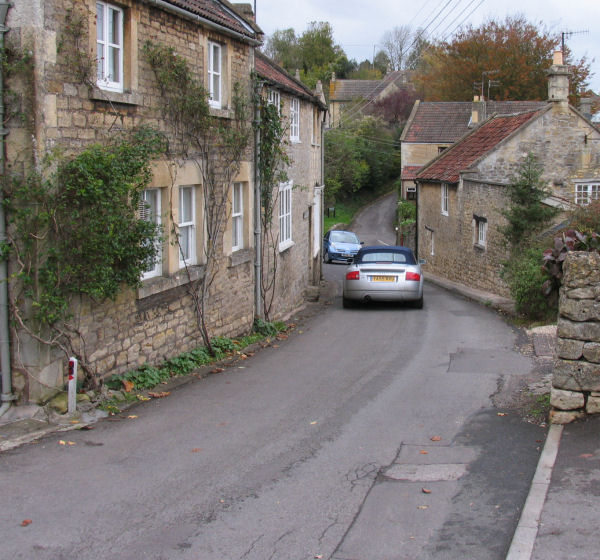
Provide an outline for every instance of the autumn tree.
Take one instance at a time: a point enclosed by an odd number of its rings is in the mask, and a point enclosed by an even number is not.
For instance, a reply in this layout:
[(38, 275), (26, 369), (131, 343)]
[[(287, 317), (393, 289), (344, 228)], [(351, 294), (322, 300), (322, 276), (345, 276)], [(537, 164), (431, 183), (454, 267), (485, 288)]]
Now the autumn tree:
[[(548, 33), (541, 23), (538, 27), (528, 22), (523, 16), (506, 17), (503, 23), (489, 20), (476, 28), (469, 25), (460, 31), (448, 42), (440, 42), (430, 45), (424, 53), (415, 81), (418, 89), (430, 100), (450, 101), (465, 101), (472, 100), (474, 92), (480, 92), (483, 79), (484, 96), (487, 92), (487, 80), (492, 79), (498, 83), (493, 90), (493, 98), (499, 100), (547, 100), (547, 70), (551, 66), (553, 53), (560, 43), (560, 35)], [(585, 57), (578, 61), (571, 61), (570, 52), (566, 49), (565, 63), (571, 65), (572, 72), (571, 85), (572, 102), (576, 102), (580, 89), (585, 89), (590, 70)]]
[(391, 125), (404, 125), (409, 116), (417, 96), (413, 89), (406, 88), (402, 88), (372, 103), (368, 108), (369, 114), (380, 118), (385, 122)]
[(409, 25), (395, 26), (391, 31), (385, 32), (381, 40), (382, 50), (387, 56), (390, 66), (390, 70), (394, 71), (406, 69), (409, 57), (414, 41), (413, 33)]

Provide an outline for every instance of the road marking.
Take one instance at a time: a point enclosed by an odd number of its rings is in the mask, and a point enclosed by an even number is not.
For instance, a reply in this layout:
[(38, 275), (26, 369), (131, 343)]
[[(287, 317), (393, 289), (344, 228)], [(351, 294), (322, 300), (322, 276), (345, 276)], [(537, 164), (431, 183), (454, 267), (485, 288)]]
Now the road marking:
[(534, 475), (529, 493), (510, 547), (506, 560), (529, 560), (532, 554), (539, 527), (543, 506), (547, 495), (553, 468), (558, 452), (563, 426), (554, 424), (550, 426), (547, 438)]
[(387, 246), (389, 246), (389, 243), (387, 243), (378, 239), (379, 240), (377, 240), (379, 244)]

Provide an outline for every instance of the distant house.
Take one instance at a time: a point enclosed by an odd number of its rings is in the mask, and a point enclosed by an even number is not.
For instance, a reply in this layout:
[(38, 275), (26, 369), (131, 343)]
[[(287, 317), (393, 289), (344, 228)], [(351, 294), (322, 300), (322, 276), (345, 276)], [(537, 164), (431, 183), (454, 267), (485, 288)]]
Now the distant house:
[(383, 79), (379, 80), (339, 79), (333, 73), (329, 87), (329, 126), (333, 128), (338, 127), (343, 123), (344, 111), (360, 113), (363, 107), (382, 99), (401, 89), (412, 88), (410, 81), (410, 71), (394, 71), (387, 74)]
[(500, 211), (507, 206), (505, 188), (528, 154), (532, 153), (543, 167), (542, 178), (552, 195), (544, 203), (564, 209), (587, 204), (592, 199), (600, 199), (600, 130), (577, 110), (568, 104), (568, 67), (562, 64), (562, 55), (559, 51), (549, 72), (549, 102), (541, 109), (517, 113), (492, 115), (416, 173), (415, 180), (418, 186), (418, 252), (427, 262), (425, 270), (451, 280), (502, 295), (508, 295), (508, 290), (500, 275), (500, 263), (508, 257), (499, 227), (506, 223)]
[(477, 96), (473, 102), (426, 102), (416, 101), (400, 138), (402, 169), (401, 177), (402, 187), (402, 197), (409, 200), (416, 198), (415, 170), (432, 160), (489, 116), (496, 113), (504, 114), (534, 110), (545, 106), (547, 102), (529, 101), (481, 101)]

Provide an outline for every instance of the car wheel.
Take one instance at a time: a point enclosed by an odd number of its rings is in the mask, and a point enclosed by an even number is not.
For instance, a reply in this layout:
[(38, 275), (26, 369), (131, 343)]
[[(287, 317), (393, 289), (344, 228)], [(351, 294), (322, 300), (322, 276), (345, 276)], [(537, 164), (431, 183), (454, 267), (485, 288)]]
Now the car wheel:
[(416, 308), (417, 309), (422, 309), (423, 307), (424, 302), (423, 297), (422, 297), (417, 300), (414, 300), (412, 303), (412, 307)]
[(353, 308), (356, 306), (356, 302), (353, 300), (343, 297), (342, 301), (343, 307), (343, 308), (347, 309), (349, 308)]
[(326, 251), (324, 255), (324, 261), (325, 263), (329, 263), (333, 262), (331, 260), (330, 254)]

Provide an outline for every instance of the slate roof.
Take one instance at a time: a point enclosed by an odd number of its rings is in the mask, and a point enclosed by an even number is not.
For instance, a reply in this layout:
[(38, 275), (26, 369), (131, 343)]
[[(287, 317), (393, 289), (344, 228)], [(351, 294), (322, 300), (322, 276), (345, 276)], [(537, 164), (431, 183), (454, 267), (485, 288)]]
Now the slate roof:
[(246, 21), (229, 2), (225, 1), (211, 0), (164, 0), (168, 3), (197, 15), (205, 19), (251, 39), (255, 39), (257, 33), (261, 33), (260, 29), (252, 22)]
[(308, 87), (298, 80), (293, 77), (287, 72), (273, 61), (259, 51), (255, 51), (255, 70), (257, 74), (272, 84), (277, 86), (281, 89), (293, 94), (310, 100), (318, 103), (323, 109), (325, 106), (321, 101)]
[(429, 164), (423, 167), (416, 176), (419, 181), (428, 181), (454, 183), (458, 182), (460, 172), (466, 170), (479, 159), (526, 123), (541, 113), (540, 111), (532, 111), (513, 115), (497, 115), (492, 117), (462, 139), (446, 150)]
[(399, 82), (399, 85), (407, 86), (407, 73), (404, 71), (394, 71), (389, 73), (381, 80), (338, 79), (330, 82), (330, 99), (334, 101), (343, 102), (358, 99), (363, 99), (367, 100), (376, 99), (386, 87), (395, 82)]
[[(420, 102), (417, 107), (401, 141), (419, 143), (454, 143), (470, 130), (469, 123), (471, 119), (473, 102)], [(495, 113), (508, 114), (537, 110), (546, 106), (547, 101), (485, 101), (487, 116)]]

